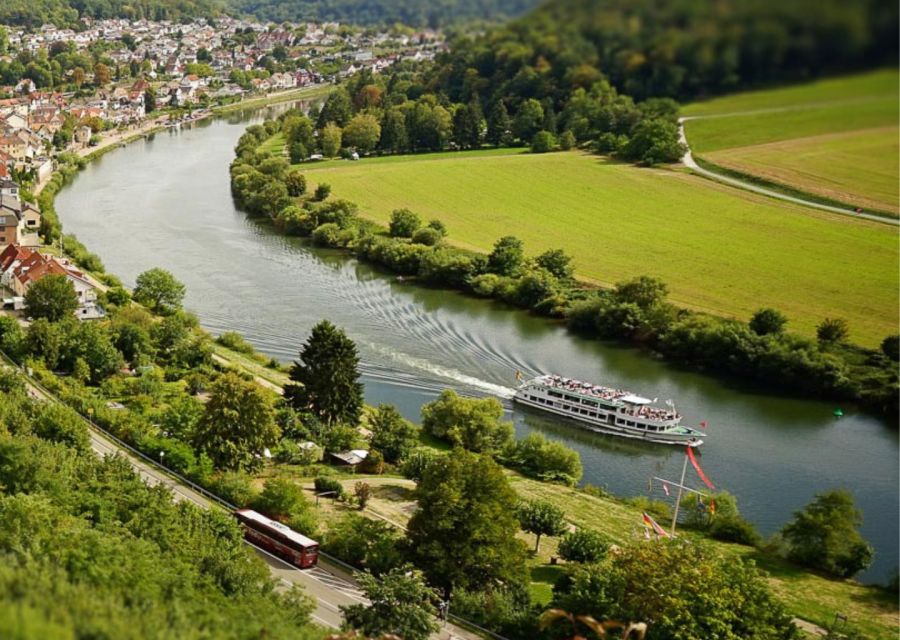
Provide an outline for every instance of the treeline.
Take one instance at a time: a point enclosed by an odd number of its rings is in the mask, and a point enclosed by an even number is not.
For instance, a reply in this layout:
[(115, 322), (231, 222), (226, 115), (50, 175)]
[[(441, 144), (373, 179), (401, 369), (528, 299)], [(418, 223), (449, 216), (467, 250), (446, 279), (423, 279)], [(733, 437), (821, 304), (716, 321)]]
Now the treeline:
[(438, 27), (476, 20), (495, 21), (501, 19), (519, 16), (537, 4), (537, 0), (439, 0), (435, 1), (415, 0), (377, 0), (373, 1), (349, 0), (229, 0), (230, 7), (239, 13), (251, 15), (261, 20), (270, 22), (333, 21), (363, 25), (381, 25), (398, 23), (415, 27)]
[(667, 285), (648, 276), (635, 278), (608, 290), (592, 290), (574, 280), (571, 259), (560, 249), (528, 258), (522, 242), (511, 235), (498, 240), (489, 256), (461, 250), (446, 244), (446, 227), (438, 220), (425, 225), (413, 211), (395, 210), (388, 230), (358, 218), (356, 204), (329, 198), (329, 186), (320, 183), (314, 194), (308, 194), (305, 177), (284, 159), (258, 152), (260, 143), (297, 117), (288, 113), (280, 120), (250, 127), (237, 144), (237, 157), (231, 168), (233, 194), (239, 205), (253, 215), (267, 216), (287, 234), (310, 237), (315, 244), (349, 249), (358, 257), (431, 286), (445, 287), (499, 300), (551, 317), (564, 318), (571, 329), (589, 336), (645, 346), (678, 364), (735, 378), (773, 392), (859, 402), (870, 410), (890, 415), (898, 414), (897, 336), (887, 337), (879, 351), (860, 348), (847, 342), (848, 328), (840, 318), (823, 319), (816, 341), (785, 331), (786, 320), (777, 310), (761, 309), (749, 324), (677, 308), (666, 300)]
[(487, 106), (501, 100), (516, 106), (523, 100), (550, 98), (559, 109), (578, 87), (588, 91), (598, 81), (608, 80), (614, 87), (637, 100), (660, 96), (686, 100), (750, 87), (808, 79), (830, 73), (897, 62), (897, 3), (874, 0), (846, 3), (839, 0), (759, 1), (755, 2), (695, 0), (660, 2), (656, 0), (553, 0), (518, 21), (476, 37), (458, 39), (434, 67), (429, 88), (447, 95), (453, 101), (468, 102), (476, 97)]
[(4, 557), (0, 574), (0, 625), (7, 637), (34, 640), (49, 638), (143, 638), (164, 635), (183, 638), (242, 638), (272, 635), (282, 638), (316, 638), (320, 634), (308, 624), (313, 602), (297, 590), (279, 594), (265, 564), (256, 559), (243, 544), (240, 528), (228, 513), (201, 510), (188, 502), (175, 503), (166, 487), (148, 487), (121, 456), (100, 459), (91, 449), (88, 431), (79, 415), (63, 406), (30, 398), (21, 379), (6, 369), (0, 371), (0, 553)]
[(49, 23), (62, 28), (80, 28), (82, 18), (87, 17), (100, 19), (115, 18), (123, 18), (135, 20), (144, 19), (159, 21), (166, 20), (177, 22), (184, 22), (200, 17), (210, 17), (220, 14), (221, 4), (215, 0), (42, 0), (38, 2), (31, 0), (4, 0), (0, 5), (0, 24), (15, 25), (33, 29)]

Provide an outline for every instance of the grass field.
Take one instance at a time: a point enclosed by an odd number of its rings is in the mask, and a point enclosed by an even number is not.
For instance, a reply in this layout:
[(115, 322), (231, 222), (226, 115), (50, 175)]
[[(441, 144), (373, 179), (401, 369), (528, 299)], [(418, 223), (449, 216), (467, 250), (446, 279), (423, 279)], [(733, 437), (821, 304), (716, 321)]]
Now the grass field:
[(312, 190), (320, 181), (330, 183), (335, 197), (357, 202), (364, 216), (386, 224), (392, 210), (406, 206), (426, 220), (438, 217), (448, 225), (452, 243), (487, 252), (499, 236), (514, 234), (523, 240), (530, 255), (561, 246), (573, 256), (578, 276), (606, 285), (641, 274), (661, 277), (669, 286), (673, 302), (723, 315), (745, 318), (764, 305), (785, 311), (795, 330), (811, 335), (816, 324), (827, 316), (845, 317), (850, 323), (853, 341), (874, 346), (888, 333), (895, 333), (898, 321), (898, 270), (897, 229), (781, 203), (673, 170), (640, 169), (578, 152), (537, 155), (499, 150), (392, 157), (303, 165)]
[(744, 93), (686, 106), (683, 111), (689, 119), (685, 124), (688, 140), (696, 155), (710, 162), (825, 198), (895, 215), (900, 214), (898, 181), (900, 170), (898, 166), (898, 104), (899, 76), (896, 70), (883, 70), (859, 75), (821, 81), (788, 88)]

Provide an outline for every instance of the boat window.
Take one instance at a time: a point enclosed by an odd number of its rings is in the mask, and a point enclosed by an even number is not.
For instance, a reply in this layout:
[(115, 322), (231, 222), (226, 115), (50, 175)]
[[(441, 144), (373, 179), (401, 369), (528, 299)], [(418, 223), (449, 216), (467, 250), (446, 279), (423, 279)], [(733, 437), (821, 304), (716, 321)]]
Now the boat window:
[(562, 398), (563, 396), (564, 395), (560, 393), (551, 390), (547, 392), (550, 396), (558, 398)]
[(581, 402), (586, 405), (596, 407), (598, 406), (598, 403), (594, 401), (586, 399), (582, 399)]

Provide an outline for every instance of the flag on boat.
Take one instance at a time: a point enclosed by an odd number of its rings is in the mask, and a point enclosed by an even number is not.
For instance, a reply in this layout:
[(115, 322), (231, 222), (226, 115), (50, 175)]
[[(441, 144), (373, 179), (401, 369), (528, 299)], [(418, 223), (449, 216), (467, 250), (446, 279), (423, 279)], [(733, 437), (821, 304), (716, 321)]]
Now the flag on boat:
[(643, 525), (648, 529), (652, 529), (657, 536), (666, 538), (670, 537), (668, 533), (651, 517), (645, 512), (642, 513)]
[(707, 421), (702, 421), (699, 426), (704, 429), (705, 429), (709, 426), (708, 425)]
[(663, 490), (667, 497), (670, 496), (670, 491), (667, 483), (664, 482), (663, 485)]
[(523, 373), (519, 370), (516, 370), (515, 376), (517, 381), (522, 381), (524, 376), (523, 377)]
[(707, 487), (715, 491), (715, 487), (705, 474), (699, 464), (695, 456), (691, 447), (687, 447), (686, 450), (688, 458), (700, 478)]

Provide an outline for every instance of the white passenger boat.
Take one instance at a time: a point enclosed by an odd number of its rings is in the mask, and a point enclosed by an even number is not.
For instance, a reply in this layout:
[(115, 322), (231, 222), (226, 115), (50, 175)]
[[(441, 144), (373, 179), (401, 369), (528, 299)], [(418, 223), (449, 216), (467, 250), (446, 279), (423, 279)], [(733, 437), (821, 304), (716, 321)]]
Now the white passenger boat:
[(514, 396), (516, 402), (578, 421), (590, 430), (658, 443), (698, 447), (707, 435), (700, 430), (680, 425), (682, 418), (670, 400), (665, 408), (654, 406), (655, 401), (624, 391), (553, 375), (544, 375), (526, 381), (519, 385)]

